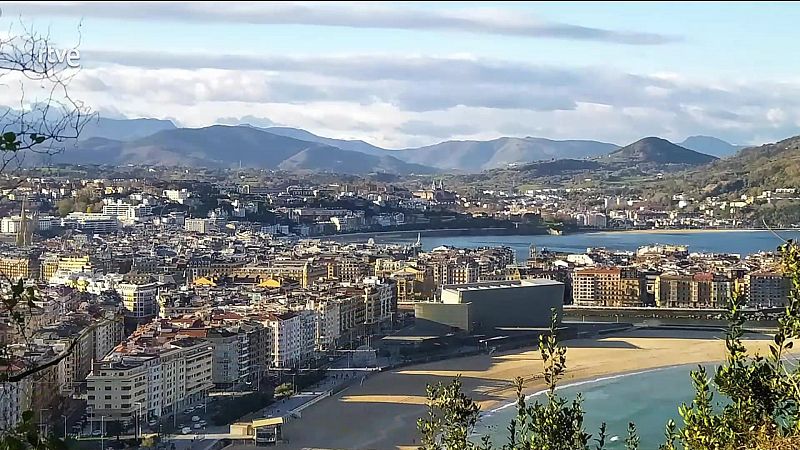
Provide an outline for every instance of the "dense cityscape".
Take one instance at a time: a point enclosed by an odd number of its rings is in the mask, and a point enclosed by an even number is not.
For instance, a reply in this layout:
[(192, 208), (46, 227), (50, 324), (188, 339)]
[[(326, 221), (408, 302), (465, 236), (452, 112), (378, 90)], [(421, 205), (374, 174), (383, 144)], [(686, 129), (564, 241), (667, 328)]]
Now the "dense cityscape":
[(4, 2), (0, 12), (0, 148), (0, 450), (253, 450), (257, 448), (399, 450), (785, 450), (800, 449), (800, 272), (800, 65), (791, 57), (800, 3), (749, 3), (369, 2)]
[[(490, 289), (495, 300), (525, 290), (551, 306), (567, 305), (567, 315), (581, 315), (581, 308), (615, 308), (617, 316), (629, 308), (722, 310), (734, 290), (743, 292), (750, 310), (775, 311), (786, 304), (790, 288), (774, 252), (747, 255), (694, 253), (681, 245), (649, 245), (634, 252), (590, 247), (584, 253), (568, 254), (531, 246), (524, 256), (507, 247), (422, 249), (421, 241), (382, 245), (367, 237), (371, 231), (423, 223), (450, 216), (469, 226), (469, 200), (439, 184), (413, 192), (366, 181), (351, 184), (262, 186), (241, 182), (180, 183), (183, 187), (155, 178), (76, 179), (65, 176), (29, 177), (4, 202), (8, 215), (0, 219), (3, 243), (0, 271), (5, 280), (22, 280), (37, 291), (30, 321), (22, 329), (8, 316), (3, 326), (11, 367), (58, 361), (28, 381), (6, 386), (0, 405), (3, 427), (15, 426), (27, 409), (41, 412), (40, 423), (57, 423), (62, 416), (66, 434), (96, 436), (110, 427), (119, 434), (154, 432), (214, 433), (235, 437), (236, 429), (221, 429), (253, 411), (238, 410), (239, 415), (206, 414), (209, 400), (223, 410), (227, 395), (277, 395), (294, 376), (322, 384), (356, 357), (363, 373), (412, 361), (422, 355), (447, 355), (426, 345), (452, 333), (490, 333), (497, 326), (542, 326), (541, 313), (532, 314), (528, 306), (483, 319), (476, 305), (463, 314), (465, 301), (448, 299), (464, 288)], [(541, 214), (560, 200), (553, 194), (507, 193), (495, 207), (496, 214), (479, 218), (530, 227), (531, 232), (546, 233)], [(641, 211), (626, 209), (634, 214), (628, 226), (660, 226)], [(593, 212), (587, 216), (605, 223), (605, 212)], [(556, 291), (545, 293), (547, 279), (555, 281)], [(609, 217), (620, 216), (612, 198)]]

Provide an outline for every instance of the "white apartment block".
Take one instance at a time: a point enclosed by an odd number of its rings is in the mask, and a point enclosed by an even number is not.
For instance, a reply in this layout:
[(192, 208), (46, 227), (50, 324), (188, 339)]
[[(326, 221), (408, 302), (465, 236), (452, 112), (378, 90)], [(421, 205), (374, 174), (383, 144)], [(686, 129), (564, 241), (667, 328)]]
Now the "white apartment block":
[(187, 218), (184, 222), (184, 229), (187, 231), (201, 234), (205, 234), (213, 230), (216, 222), (211, 219), (205, 218)]
[(272, 345), (270, 357), (271, 366), (278, 368), (287, 368), (300, 366), (313, 356), (316, 339), (316, 314), (312, 311), (295, 311), (281, 314), (270, 314), (266, 324), (272, 331)]
[(74, 229), (90, 233), (111, 233), (116, 232), (119, 226), (116, 217), (99, 213), (94, 213), (72, 212), (62, 219), (62, 226), (69, 229)]
[(183, 204), (190, 198), (191, 194), (187, 189), (182, 189), (180, 190), (165, 190), (163, 193), (165, 197), (171, 201)]
[(336, 344), (341, 335), (341, 323), (340, 312), (342, 308), (342, 303), (334, 299), (316, 301), (310, 300), (305, 308), (315, 311), (316, 315), (316, 351), (326, 351), (336, 348)]
[(152, 206), (143, 204), (133, 205), (122, 200), (108, 200), (103, 207), (103, 214), (115, 217), (121, 221), (130, 222), (146, 217), (152, 214)]
[(395, 292), (392, 284), (376, 277), (368, 277), (363, 280), (364, 287), (365, 317), (365, 322), (366, 326), (377, 325), (392, 319), (393, 309), (393, 303)]
[(117, 285), (116, 289), (122, 298), (124, 306), (134, 317), (140, 318), (153, 316), (157, 314), (158, 306), (157, 300), (158, 298), (158, 284), (154, 282), (140, 284), (124, 282)]
[(90, 420), (120, 420), (130, 424), (139, 413), (143, 417), (155, 417), (173, 414), (189, 406), (202, 403), (212, 386), (212, 350), (207, 340), (188, 338), (173, 341), (159, 349), (160, 353), (153, 355), (151, 350), (140, 353), (113, 353), (100, 362), (94, 364), (87, 380), (87, 403), (91, 410)]

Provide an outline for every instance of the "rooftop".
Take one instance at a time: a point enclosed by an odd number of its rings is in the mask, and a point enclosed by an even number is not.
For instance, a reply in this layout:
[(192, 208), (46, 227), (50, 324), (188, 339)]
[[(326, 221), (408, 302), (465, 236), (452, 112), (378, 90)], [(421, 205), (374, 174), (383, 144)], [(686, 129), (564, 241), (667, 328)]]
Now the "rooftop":
[(543, 278), (536, 278), (536, 279), (501, 281), (491, 281), (463, 284), (444, 285), (441, 290), (445, 291), (460, 292), (467, 291), (484, 290), (509, 289), (523, 287), (554, 285), (558, 285), (563, 284), (560, 282)]

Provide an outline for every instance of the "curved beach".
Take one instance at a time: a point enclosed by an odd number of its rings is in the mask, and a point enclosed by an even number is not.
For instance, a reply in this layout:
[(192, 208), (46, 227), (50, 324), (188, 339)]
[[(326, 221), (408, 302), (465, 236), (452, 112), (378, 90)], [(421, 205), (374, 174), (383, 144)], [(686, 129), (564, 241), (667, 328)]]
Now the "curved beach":
[[(448, 381), (460, 374), (465, 389), (480, 403), (482, 411), (489, 411), (513, 401), (514, 391), (511, 382), (517, 375), (526, 379), (526, 392), (531, 393), (541, 390), (544, 386), (537, 376), (541, 370), (541, 359), (537, 349), (529, 348), (501, 354), (484, 355), (441, 361), (380, 373), (369, 378), (361, 385), (356, 385), (305, 410), (301, 419), (290, 421), (284, 428), (284, 436), (289, 440), (282, 448), (374, 449), (417, 448), (416, 420), (425, 413), (425, 388), (427, 384)], [(568, 369), (563, 384), (617, 374), (675, 365), (720, 361), (724, 356), (724, 341), (718, 332), (675, 330), (635, 330), (600, 338), (568, 341)], [(752, 336), (746, 343), (751, 352), (765, 354), (770, 341), (768, 336)], [(690, 382), (687, 370), (686, 383)]]

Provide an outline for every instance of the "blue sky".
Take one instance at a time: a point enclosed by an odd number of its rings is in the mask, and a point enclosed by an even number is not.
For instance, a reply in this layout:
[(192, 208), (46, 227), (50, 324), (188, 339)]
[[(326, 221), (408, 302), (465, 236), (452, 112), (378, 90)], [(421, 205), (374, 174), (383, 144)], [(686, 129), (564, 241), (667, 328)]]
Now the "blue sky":
[(233, 123), (246, 116), (249, 121), (301, 127), (332, 137), (359, 138), (390, 147), (421, 145), (447, 139), (485, 139), (506, 135), (596, 139), (623, 144), (647, 135), (659, 135), (678, 141), (692, 134), (710, 134), (738, 143), (758, 143), (800, 134), (800, 60), (792, 56), (800, 35), (796, 25), (800, 5), (791, 3), (545, 3), (390, 3), (321, 5), (312, 3), (93, 5), (78, 3), (4, 3), (2, 22), (21, 20), (39, 30), (49, 29), (58, 45), (69, 46), (76, 42), (80, 25), (82, 71), (76, 79), (75, 93), (104, 115), (172, 118), (187, 126), (202, 126), (217, 122)]

